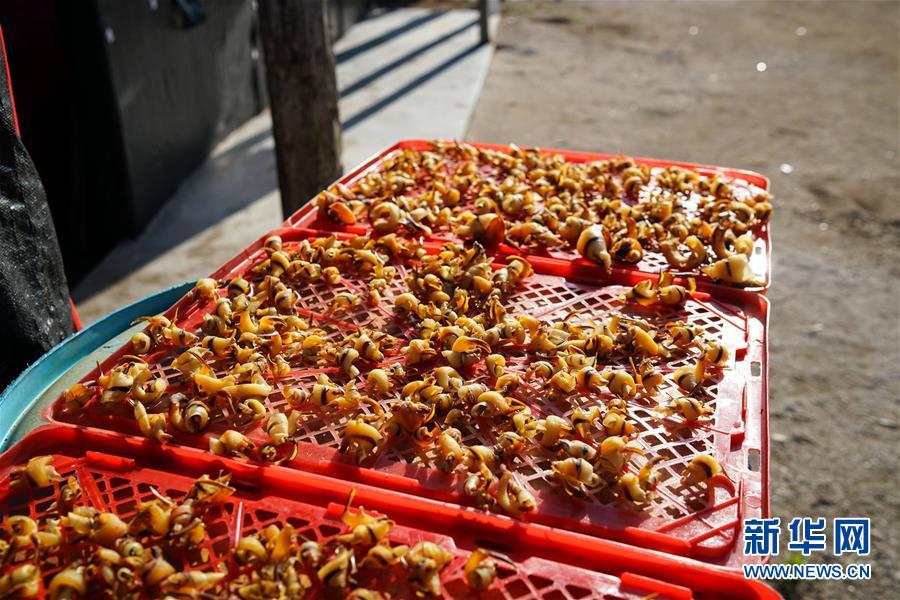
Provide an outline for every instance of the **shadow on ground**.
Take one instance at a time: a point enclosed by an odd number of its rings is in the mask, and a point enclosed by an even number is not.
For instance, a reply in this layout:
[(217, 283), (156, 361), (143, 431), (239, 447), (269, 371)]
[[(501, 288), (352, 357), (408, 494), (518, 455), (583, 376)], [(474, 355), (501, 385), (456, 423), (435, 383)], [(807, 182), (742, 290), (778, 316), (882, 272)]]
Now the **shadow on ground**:
[[(409, 10), (375, 10), (336, 44), (346, 163), (351, 165), (398, 138), (413, 135), (459, 137), (463, 132), (489, 58), (479, 41), (477, 12), (469, 10), (459, 11), (413, 9)], [(258, 236), (280, 224), (282, 216), (275, 210), (251, 210), (252, 205), (278, 191), (270, 121), (265, 113), (235, 131), (179, 189), (137, 239), (123, 242), (98, 265), (72, 293), (89, 322), (122, 302), (133, 301), (141, 296), (127, 291), (129, 281), (137, 282), (132, 291), (148, 292), (178, 282), (165, 275), (190, 279), (203, 276), (256, 236), (235, 235), (233, 228), (218, 232), (219, 237), (234, 237), (234, 243), (197, 244), (198, 240), (220, 227), (225, 220), (246, 212), (248, 217), (235, 225)], [(474, 56), (481, 55), (478, 65), (471, 62)], [(432, 118), (438, 112), (444, 119)]]

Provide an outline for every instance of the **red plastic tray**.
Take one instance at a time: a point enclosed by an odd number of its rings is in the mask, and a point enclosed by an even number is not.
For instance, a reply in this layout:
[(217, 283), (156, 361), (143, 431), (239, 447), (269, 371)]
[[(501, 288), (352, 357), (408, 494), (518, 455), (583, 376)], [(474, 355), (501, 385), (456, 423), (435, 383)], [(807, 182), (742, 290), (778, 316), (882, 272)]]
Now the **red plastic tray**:
[[(83, 489), (85, 501), (101, 511), (114, 511), (124, 519), (132, 515), (138, 503), (152, 498), (152, 487), (175, 498), (183, 494), (198, 475), (230, 472), (237, 491), (207, 525), (208, 539), (201, 547), (173, 559), (176, 568), (214, 569), (238, 539), (272, 524), (292, 524), (305, 539), (326, 541), (345, 529), (339, 518), (351, 484), (326, 477), (271, 466), (261, 467), (210, 455), (195, 449), (159, 446), (128, 436), (67, 426), (47, 426), (37, 429), (0, 457), (0, 517), (24, 514), (36, 519), (46, 516), (56, 494), (56, 486), (37, 489), (10, 489), (9, 471), (34, 456), (52, 454), (54, 467), (62, 476), (77, 475)], [(366, 485), (357, 485), (356, 504), (389, 516), (397, 523), (390, 536), (392, 542), (411, 544), (426, 540), (442, 544), (455, 558), (441, 574), (443, 597), (472, 598), (461, 569), (468, 553), (476, 547), (489, 547), (506, 553), (517, 562), (515, 568), (502, 565), (493, 586), (474, 598), (552, 598), (556, 599), (607, 598), (778, 598), (777, 594), (760, 583), (743, 579), (739, 574), (687, 560), (534, 525), (496, 518), (447, 504), (405, 496)], [(44, 583), (70, 558), (51, 555), (44, 559)], [(391, 590), (393, 597), (407, 597), (409, 590), (399, 584)]]
[[(520, 471), (540, 503), (537, 511), (527, 518), (539, 523), (731, 566), (749, 562), (737, 544), (741, 519), (768, 515), (768, 470), (765, 338), (768, 301), (757, 294), (722, 288), (728, 299), (714, 299), (702, 292), (688, 301), (684, 309), (668, 309), (660, 314), (631, 306), (626, 310), (645, 318), (689, 321), (720, 337), (732, 353), (731, 362), (709, 389), (715, 395), (713, 424), (689, 429), (672, 419), (672, 430), (661, 427), (650, 405), (635, 404), (631, 410), (641, 434), (639, 440), (650, 452), (668, 457), (657, 466), (664, 476), (654, 507), (642, 512), (626, 510), (606, 490), (582, 500), (561, 497), (557, 486), (548, 484), (549, 456), (534, 456)], [(466, 504), (467, 500), (461, 493), (462, 480), (453, 481), (436, 470), (413, 461), (416, 455), (408, 448), (388, 448), (361, 469), (338, 451), (340, 429), (347, 417), (309, 419), (296, 437), (301, 450), (290, 466), (432, 498)], [(543, 319), (560, 318), (579, 308), (585, 314), (622, 306), (617, 297), (640, 278), (636, 273), (615, 276), (617, 283), (596, 284), (578, 283), (579, 265), (573, 264), (555, 274), (547, 273), (557, 265), (543, 262), (520, 290), (512, 295), (506, 304)], [(685, 465), (697, 452), (709, 452), (721, 460), (735, 484), (734, 489), (717, 488), (716, 503), (707, 507), (699, 489), (682, 490), (678, 479)], [(139, 435), (134, 419), (125, 409), (111, 414), (92, 409), (77, 415), (63, 415), (54, 407), (49, 418)], [(405, 337), (389, 309), (374, 311), (362, 305), (336, 323), (319, 324), (335, 332), (367, 323), (369, 327)], [(212, 276), (225, 281), (246, 272), (263, 257), (262, 239), (226, 264)], [(314, 284), (299, 303), (315, 312), (337, 292), (358, 289), (351, 274), (339, 285)], [(186, 297), (166, 313), (171, 318), (177, 313), (183, 327), (196, 327), (213, 303), (198, 304)], [(538, 413), (570, 415), (572, 410), (536, 396), (529, 400)], [(299, 370), (275, 386), (279, 391), (285, 383), (314, 383), (317, 370)], [(286, 247), (317, 232), (293, 229), (280, 230)], [(168, 365), (174, 354), (151, 355), (157, 374), (175, 374)], [(174, 443), (207, 447), (206, 437), (175, 434)], [(405, 290), (402, 274), (383, 295), (386, 300)], [(128, 344), (101, 365), (105, 371), (131, 350)], [(491, 444), (493, 440), (473, 432), (464, 442)], [(283, 396), (276, 390), (266, 401), (271, 406), (284, 405)], [(207, 433), (214, 435), (225, 428), (223, 423), (213, 423)], [(263, 441), (264, 433), (259, 428), (248, 435)], [(671, 370), (688, 363), (685, 359), (669, 363)], [(509, 356), (510, 365), (521, 358)], [(84, 379), (95, 379), (96, 370)]]
[[(734, 180), (735, 184), (755, 187), (765, 191), (769, 190), (771, 184), (765, 176), (751, 171), (704, 165), (639, 157), (631, 157), (639, 165), (646, 165), (652, 168), (664, 168), (670, 166), (684, 167), (706, 176), (720, 174)], [(426, 140), (403, 140), (378, 153), (345, 175), (337, 183), (349, 185), (382, 168), (383, 162), (404, 149), (427, 150), (433, 148), (433, 143)], [(771, 259), (771, 244), (768, 225), (764, 224), (752, 231), (757, 242), (750, 258), (750, 267), (764, 285), (757, 287), (748, 286), (740, 289), (764, 293), (770, 283)], [(314, 202), (310, 202), (286, 220), (285, 225), (314, 229), (366, 233), (372, 230), (367, 222), (361, 221), (351, 226), (344, 226), (330, 219), (320, 217)], [(575, 262), (590, 272), (592, 280), (605, 280), (608, 276), (601, 268), (584, 259), (573, 249), (524, 251), (502, 243), (496, 250), (501, 254), (514, 254), (527, 255), (531, 259), (538, 256), (552, 259), (556, 262)], [(661, 270), (672, 269), (660, 252), (647, 250), (644, 254), (643, 260), (634, 266), (613, 264), (612, 275), (637, 272), (646, 275), (654, 275)], [(606, 154), (540, 148), (543, 153), (558, 154), (568, 161), (578, 163), (608, 160), (617, 156)], [(427, 241), (460, 241), (449, 231), (438, 231)], [(502, 151), (508, 151), (509, 147), (495, 144), (469, 143), (473, 147)], [(693, 276), (720, 287), (732, 287), (725, 283), (715, 282), (697, 270)]]

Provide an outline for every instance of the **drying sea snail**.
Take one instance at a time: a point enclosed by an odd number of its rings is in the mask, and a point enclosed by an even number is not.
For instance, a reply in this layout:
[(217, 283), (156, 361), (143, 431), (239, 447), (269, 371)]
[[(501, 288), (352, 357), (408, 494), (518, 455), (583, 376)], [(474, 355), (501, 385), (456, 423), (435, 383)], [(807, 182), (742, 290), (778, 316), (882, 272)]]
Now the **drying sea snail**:
[(577, 242), (577, 250), (583, 257), (590, 261), (603, 266), (607, 272), (611, 269), (611, 256), (607, 249), (607, 244), (605, 231), (601, 225), (592, 225), (581, 232)]

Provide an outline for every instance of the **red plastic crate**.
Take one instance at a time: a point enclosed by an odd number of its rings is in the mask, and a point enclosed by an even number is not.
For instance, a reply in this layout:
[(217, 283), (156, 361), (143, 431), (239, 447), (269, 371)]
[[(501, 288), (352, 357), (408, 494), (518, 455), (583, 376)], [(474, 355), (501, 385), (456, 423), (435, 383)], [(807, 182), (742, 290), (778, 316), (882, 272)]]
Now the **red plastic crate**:
[[(646, 165), (653, 169), (674, 166), (684, 167), (705, 176), (719, 174), (730, 178), (737, 187), (754, 187), (767, 192), (771, 184), (765, 176), (751, 171), (704, 165), (631, 156), (637, 165)], [(530, 260), (536, 257), (542, 257), (558, 263), (574, 262), (590, 273), (593, 280), (606, 280), (609, 276), (598, 266), (584, 259), (573, 249), (539, 250), (522, 250), (502, 243), (496, 250), (502, 255), (516, 254), (528, 256)], [(367, 174), (381, 170), (383, 162), (404, 149), (427, 150), (433, 148), (433, 143), (426, 140), (403, 140), (378, 153), (345, 175), (337, 183), (349, 185), (364, 178)], [(764, 285), (757, 287), (748, 286), (740, 289), (764, 293), (770, 283), (771, 257), (771, 244), (768, 225), (764, 224), (752, 230), (757, 242), (750, 258), (750, 267)], [(285, 225), (313, 229), (365, 233), (373, 231), (366, 221), (361, 221), (351, 226), (345, 226), (320, 216), (314, 203), (310, 202), (286, 220)], [(668, 270), (672, 268), (658, 251), (646, 250), (642, 260), (635, 265), (613, 264), (612, 275), (635, 273), (646, 275), (655, 275), (661, 270)], [(575, 163), (582, 163), (614, 159), (616, 155), (541, 148), (541, 152), (561, 155), (565, 160)], [(434, 242), (460, 241), (452, 232), (441, 230), (425, 240)], [(469, 143), (473, 147), (508, 152), (509, 147), (495, 144)], [(698, 270), (692, 274), (698, 279), (720, 287), (733, 287), (726, 283), (715, 282)]]
[[(533, 458), (519, 471), (539, 501), (538, 511), (526, 517), (535, 522), (735, 567), (753, 560), (743, 556), (738, 542), (740, 519), (768, 515), (768, 470), (765, 337), (768, 302), (763, 297), (743, 291), (721, 289), (728, 298), (713, 299), (702, 291), (687, 302), (683, 310), (669, 308), (653, 317), (665, 321), (685, 319), (721, 337), (733, 355), (730, 363), (710, 390), (714, 395), (715, 420), (707, 427), (688, 428), (674, 421), (672, 431), (660, 427), (650, 406), (636, 403), (631, 410), (640, 432), (639, 441), (653, 453), (668, 456), (658, 467), (663, 477), (656, 502), (650, 510), (639, 512), (624, 509), (605, 488), (582, 501), (560, 496), (557, 486), (548, 484), (549, 456)], [(388, 448), (361, 468), (336, 450), (340, 444), (339, 430), (349, 417), (334, 419), (312, 418), (296, 436), (301, 448), (291, 467), (461, 504), (468, 502), (461, 492), (462, 480), (453, 481), (434, 469), (414, 462), (415, 454), (408, 448)], [(532, 277), (508, 299), (507, 305), (542, 318), (560, 318), (577, 308), (586, 314), (619, 305), (616, 297), (641, 278), (635, 273), (615, 277), (618, 283), (594, 284), (575, 282), (580, 273), (577, 263), (553, 275), (554, 263), (541, 263)], [(709, 452), (721, 460), (735, 484), (734, 489), (718, 488), (715, 505), (705, 506), (700, 489), (680, 490), (678, 479), (686, 463), (698, 452)], [(56, 405), (50, 413), (51, 419), (139, 435), (134, 419), (124, 407), (112, 414), (93, 409), (77, 415), (62, 415)], [(360, 305), (338, 323), (325, 322), (334, 333), (366, 323), (374, 329), (405, 337), (389, 309), (373, 311)], [(263, 257), (262, 239), (213, 274), (216, 279), (227, 280), (246, 272)], [(299, 305), (316, 309), (339, 291), (354, 290), (359, 285), (350, 274), (341, 285), (311, 284)], [(172, 319), (176, 313), (182, 327), (196, 327), (213, 303), (198, 304), (186, 297), (166, 313)], [(285, 404), (281, 391), (284, 383), (313, 383), (319, 370), (302, 368), (278, 384), (267, 401), (270, 407)], [(537, 395), (529, 399), (537, 412), (566, 415), (572, 413)], [(176, 372), (167, 366), (175, 354), (166, 352), (148, 357), (159, 375), (167, 376)], [(313, 231), (287, 229), (279, 231), (286, 248), (317, 233)], [(173, 443), (206, 447), (206, 437), (176, 434)], [(101, 365), (105, 371), (131, 351), (128, 344)], [(401, 275), (383, 295), (386, 300), (406, 289)], [(463, 442), (491, 444), (493, 440), (472, 430)], [(648, 318), (657, 310), (630, 306), (628, 312)], [(213, 436), (225, 429), (224, 423), (213, 423), (206, 433)], [(263, 441), (265, 433), (258, 428), (249, 434), (254, 440)], [(670, 362), (670, 370), (688, 363), (686, 359)], [(513, 365), (520, 357), (510, 355), (508, 362)], [(95, 379), (96, 370), (84, 379)], [(589, 401), (584, 395), (575, 402)]]
[[(491, 518), (479, 512), (357, 484), (355, 504), (390, 517), (397, 524), (390, 534), (391, 542), (411, 544), (426, 540), (442, 544), (455, 558), (441, 574), (443, 596), (455, 598), (552, 598), (560, 600), (590, 598), (777, 598), (777, 594), (760, 583), (743, 579), (739, 574), (690, 561), (511, 520)], [(0, 457), (0, 522), (13, 515), (26, 515), (38, 520), (48, 515), (58, 484), (38, 489), (9, 487), (9, 470), (37, 455), (52, 455), (55, 468), (63, 476), (77, 475), (84, 492), (84, 502), (102, 511), (113, 511), (127, 521), (139, 503), (152, 498), (152, 488), (175, 498), (182, 496), (198, 475), (230, 472), (237, 492), (207, 520), (207, 540), (198, 548), (170, 558), (176, 568), (218, 569), (237, 539), (273, 524), (292, 524), (303, 538), (325, 542), (346, 529), (339, 519), (352, 484), (333, 479), (272, 466), (260, 467), (211, 455), (195, 449), (157, 446), (129, 436), (67, 426), (47, 426), (37, 429)], [(469, 552), (480, 545), (507, 553), (516, 563), (514, 568), (501, 564), (496, 581), (484, 593), (472, 594), (465, 583), (462, 567)], [(72, 558), (63, 550), (44, 557), (42, 573), (45, 583)], [(409, 597), (409, 589), (401, 582), (391, 582), (388, 587), (394, 598)], [(2, 572), (17, 565), (13, 560)]]

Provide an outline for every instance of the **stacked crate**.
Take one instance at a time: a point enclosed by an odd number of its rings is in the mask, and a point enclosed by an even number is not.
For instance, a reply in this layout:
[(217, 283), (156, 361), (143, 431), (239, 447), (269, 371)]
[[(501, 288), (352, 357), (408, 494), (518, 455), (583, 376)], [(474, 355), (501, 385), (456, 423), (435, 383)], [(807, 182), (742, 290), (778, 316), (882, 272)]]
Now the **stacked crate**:
[[(30, 450), (54, 454), (56, 463), (106, 481), (105, 489), (116, 485), (132, 491), (121, 496), (148, 494), (148, 486), (160, 478), (155, 462), (165, 463), (182, 478), (197, 472), (200, 466), (225, 465), (239, 477), (262, 480), (270, 522), (299, 515), (320, 532), (318, 524), (335, 516), (328, 502), (339, 502), (351, 485), (365, 501), (409, 526), (397, 531), (398, 540), (441, 535), (451, 546), (471, 549), (479, 544), (507, 552), (518, 564), (517, 570), (502, 571), (495, 593), (498, 597), (628, 597), (657, 593), (661, 597), (691, 597), (691, 590), (701, 595), (738, 595), (752, 598), (769, 594), (731, 569), (747, 563), (740, 540), (741, 520), (768, 516), (768, 440), (767, 440), (766, 325), (768, 304), (763, 294), (769, 282), (769, 239), (765, 225), (757, 232), (751, 265), (762, 285), (746, 290), (720, 285), (697, 272), (699, 288), (682, 306), (626, 307), (619, 298), (635, 284), (652, 276), (666, 263), (659, 253), (647, 252), (640, 264), (614, 267), (609, 274), (570, 251), (531, 253), (502, 243), (491, 251), (498, 265), (514, 254), (526, 254), (535, 272), (506, 299), (507, 308), (545, 320), (561, 320), (573, 313), (595, 315), (617, 312), (659, 323), (682, 321), (698, 327), (720, 339), (732, 356), (708, 386), (713, 413), (707, 424), (667, 428), (651, 405), (635, 405), (629, 411), (637, 429), (636, 439), (649, 454), (662, 457), (655, 499), (644, 512), (627, 509), (608, 488), (601, 487), (582, 498), (563, 497), (551, 484), (550, 457), (533, 454), (517, 469), (526, 487), (537, 499), (537, 509), (520, 520), (473, 508), (457, 484), (437, 473), (407, 446), (389, 446), (359, 466), (339, 452), (340, 432), (349, 417), (305, 419), (296, 435), (298, 456), (283, 466), (255, 466), (207, 454), (205, 436), (176, 436), (165, 448), (134, 438), (140, 435), (130, 410), (101, 409), (95, 404), (88, 411), (62, 411), (62, 399), (47, 414), (55, 433), (44, 432), (24, 442), (4, 458), (7, 469)], [(289, 218), (283, 227), (265, 235), (211, 275), (223, 283), (250, 272), (268, 256), (263, 244), (272, 235), (279, 235), (286, 251), (306, 241), (335, 234), (340, 240), (373, 233), (364, 220), (346, 227), (322, 216), (311, 204)], [(357, 293), (366, 286), (353, 273), (344, 273), (338, 285), (311, 284), (298, 302), (298, 313), (327, 324), (336, 334), (363, 326), (404, 338), (408, 334), (389, 308), (352, 307), (338, 319), (327, 316), (329, 302), (340, 292)], [(729, 482), (715, 486), (711, 501), (699, 489), (684, 490), (679, 477), (689, 461), (700, 452), (715, 456), (725, 468)], [(192, 332), (213, 309), (215, 304), (186, 296), (166, 313), (177, 325)], [(348, 187), (406, 148), (426, 150), (430, 144), (421, 141), (398, 142), (340, 180)], [(270, 411), (286, 404), (282, 392), (286, 385), (308, 388), (322, 370), (297, 368), (277, 384), (265, 402)], [(573, 407), (590, 405), (591, 397), (575, 394), (566, 407), (537, 393), (527, 399), (536, 414), (571, 417)], [(769, 181), (755, 173), (681, 164), (704, 175), (720, 173), (729, 179), (766, 191)], [(178, 354), (173, 347), (144, 356), (156, 376), (172, 379), (176, 389), (177, 373), (171, 364)], [(299, 504), (289, 500), (296, 486), (325, 486), (324, 503)], [(469, 594), (459, 577), (460, 561), (455, 561), (444, 579), (444, 593), (452, 598)], [(93, 380), (134, 350), (127, 344), (84, 379)], [(0, 498), (5, 511), (35, 510), (32, 498)], [(445, 232), (422, 239), (423, 249), (437, 253), (443, 241), (457, 241)], [(402, 276), (382, 292), (384, 304), (406, 291)], [(489, 432), (466, 431), (466, 445), (493, 443)], [(596, 161), (610, 158), (594, 154), (560, 152), (568, 162)], [(221, 539), (209, 541), (214, 547), (245, 526), (241, 523), (224, 525)], [(506, 358), (510, 368), (525, 370), (527, 357), (511, 353)], [(666, 374), (687, 364), (684, 355), (663, 364)], [(111, 473), (102, 467), (115, 462), (126, 474), (109, 483)], [(247, 433), (255, 442), (265, 442), (265, 432), (259, 427)], [(676, 163), (635, 159), (655, 169)], [(663, 385), (662, 393), (671, 396), (678, 391), (670, 381)], [(213, 422), (207, 436), (220, 434), (225, 426)], [(103, 494), (91, 499), (98, 506), (111, 506)], [(88, 443), (96, 451), (86, 455), (78, 450)], [(247, 499), (245, 513), (257, 505)], [(171, 486), (185, 485), (176, 475)]]

